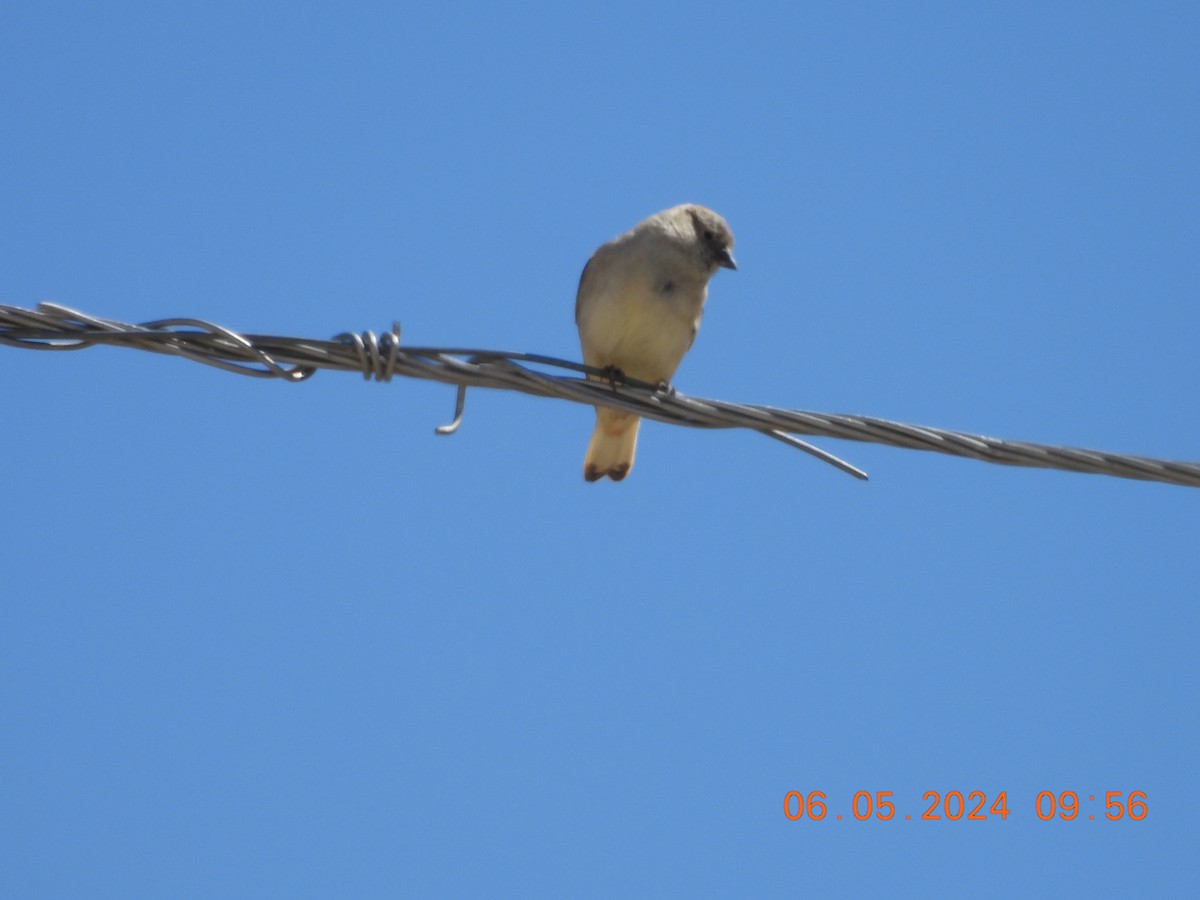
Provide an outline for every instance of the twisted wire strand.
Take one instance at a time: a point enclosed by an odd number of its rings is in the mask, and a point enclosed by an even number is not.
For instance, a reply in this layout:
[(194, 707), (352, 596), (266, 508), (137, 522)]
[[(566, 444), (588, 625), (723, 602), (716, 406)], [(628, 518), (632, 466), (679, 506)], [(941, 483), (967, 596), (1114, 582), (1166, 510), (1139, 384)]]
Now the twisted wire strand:
[[(704, 428), (746, 428), (808, 452), (860, 478), (867, 477), (860, 469), (794, 436), (820, 436), (943, 453), (1002, 465), (1047, 468), (1200, 487), (1200, 462), (1174, 461), (1002, 439), (863, 416), (812, 412), (689, 397), (667, 388), (626, 378), (615, 385), (600, 379), (605, 373), (578, 363), (541, 355), (466, 348), (401, 347), (399, 324), (383, 335), (343, 333), (330, 340), (244, 334), (194, 318), (170, 318), (134, 325), (96, 317), (57, 304), (41, 303), (36, 310), (0, 305), (0, 344), (42, 350), (77, 350), (99, 345), (122, 346), (181, 357), (243, 375), (302, 381), (321, 369), (356, 371), (368, 378), (387, 382), (399, 374), (458, 386), (454, 421), (437, 429), (438, 434), (453, 434), (462, 420), (467, 387), (503, 389), (586, 404), (618, 407), (664, 423)], [(530, 366), (565, 370), (573, 375), (551, 375)]]

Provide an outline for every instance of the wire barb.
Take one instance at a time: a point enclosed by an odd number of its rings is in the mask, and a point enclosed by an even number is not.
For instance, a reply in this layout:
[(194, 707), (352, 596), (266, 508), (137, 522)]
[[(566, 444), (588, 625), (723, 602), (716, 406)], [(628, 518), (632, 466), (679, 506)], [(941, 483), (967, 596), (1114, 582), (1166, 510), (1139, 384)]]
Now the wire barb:
[(455, 409), (453, 421), (448, 424), (436, 427), (435, 432), (437, 435), (446, 436), (454, 434), (458, 429), (462, 422), (465, 406), (466, 393), (467, 389), (465, 385), (460, 384), (457, 389)]
[[(35, 310), (0, 305), (0, 345), (53, 351), (76, 350), (104, 344), (173, 355), (244, 375), (302, 381), (319, 369), (357, 371), (369, 380), (388, 381), (396, 374), (458, 386), (454, 421), (437, 429), (438, 434), (453, 434), (462, 422), (467, 387), (485, 387), (623, 409), (660, 422), (702, 428), (745, 428), (801, 450), (859, 478), (867, 478), (861, 470), (794, 435), (821, 436), (943, 453), (1003, 465), (1048, 468), (1200, 487), (1200, 462), (1172, 461), (1008, 440), (862, 416), (811, 412), (696, 398), (628, 378), (617, 387), (601, 380), (604, 372), (578, 363), (541, 355), (473, 349), (401, 347), (399, 323), (378, 339), (369, 331), (359, 335), (344, 333), (329, 341), (244, 334), (194, 318), (171, 318), (135, 325), (97, 318), (59, 304), (43, 303)], [(572, 374), (550, 374), (535, 367), (564, 370)]]
[(333, 340), (346, 344), (354, 348), (364, 380), (375, 380), (386, 383), (390, 381), (394, 374), (396, 361), (399, 353), (401, 328), (400, 323), (394, 321), (391, 332), (377, 339), (373, 331), (368, 330), (359, 334), (344, 332), (335, 336)]

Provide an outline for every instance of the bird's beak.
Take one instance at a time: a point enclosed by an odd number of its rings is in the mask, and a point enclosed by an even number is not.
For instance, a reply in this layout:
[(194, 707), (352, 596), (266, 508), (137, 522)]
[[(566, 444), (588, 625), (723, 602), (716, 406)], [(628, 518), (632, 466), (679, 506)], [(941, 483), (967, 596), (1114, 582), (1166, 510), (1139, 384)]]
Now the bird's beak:
[(736, 270), (737, 266), (731, 252), (727, 249), (722, 249), (717, 256), (718, 266)]

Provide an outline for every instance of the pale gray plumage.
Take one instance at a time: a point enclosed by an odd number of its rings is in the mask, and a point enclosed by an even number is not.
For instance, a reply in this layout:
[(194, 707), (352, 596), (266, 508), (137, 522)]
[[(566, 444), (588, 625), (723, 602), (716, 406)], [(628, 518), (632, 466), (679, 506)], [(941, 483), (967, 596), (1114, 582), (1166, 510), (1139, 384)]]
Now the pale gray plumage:
[[(736, 268), (732, 255), (734, 239), (726, 221), (711, 209), (686, 203), (655, 214), (595, 251), (582, 273), (576, 301), (576, 317), (585, 364), (598, 368), (614, 368), (629, 377), (653, 383), (669, 381), (693, 342), (700, 323), (709, 280), (719, 267)], [(607, 476), (619, 482), (632, 468), (640, 419), (634, 414), (602, 406), (597, 408), (597, 422), (585, 461), (584, 476), (589, 482)]]

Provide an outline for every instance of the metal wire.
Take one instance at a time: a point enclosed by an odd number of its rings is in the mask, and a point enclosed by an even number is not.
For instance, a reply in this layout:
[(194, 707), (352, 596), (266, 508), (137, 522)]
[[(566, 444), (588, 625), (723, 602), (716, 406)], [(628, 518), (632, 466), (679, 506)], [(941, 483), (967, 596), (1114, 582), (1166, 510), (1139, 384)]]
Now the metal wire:
[[(357, 371), (366, 378), (388, 382), (395, 374), (458, 385), (454, 421), (435, 430), (440, 434), (452, 434), (462, 421), (467, 387), (507, 389), (533, 395), (625, 409), (665, 423), (705, 428), (747, 428), (800, 449), (865, 480), (863, 471), (793, 435), (821, 436), (950, 454), (1005, 465), (1048, 468), (1200, 487), (1200, 462), (1171, 461), (1001, 439), (862, 416), (809, 412), (688, 397), (670, 388), (629, 379), (600, 380), (609, 374), (577, 363), (540, 355), (460, 348), (400, 347), (400, 325), (379, 337), (369, 331), (358, 334), (344, 333), (328, 341), (276, 336), (246, 335), (194, 318), (171, 318), (133, 325), (91, 316), (57, 304), (42, 303), (34, 310), (0, 305), (0, 344), (42, 350), (77, 350), (104, 344), (174, 355), (244, 375), (302, 381), (321, 369)], [(567, 370), (575, 375), (551, 375), (530, 366)]]

